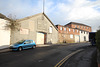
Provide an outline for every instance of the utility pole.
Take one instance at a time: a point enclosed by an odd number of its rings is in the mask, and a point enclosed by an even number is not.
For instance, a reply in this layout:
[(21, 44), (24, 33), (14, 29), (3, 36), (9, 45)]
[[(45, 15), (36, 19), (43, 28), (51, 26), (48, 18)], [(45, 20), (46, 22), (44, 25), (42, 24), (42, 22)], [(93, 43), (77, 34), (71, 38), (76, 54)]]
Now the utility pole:
[(45, 1), (46, 0), (43, 0), (43, 13), (44, 13)]
[(44, 9), (45, 5), (45, 0), (43, 0), (43, 13), (42, 20), (44, 20), (44, 11), (45, 7)]

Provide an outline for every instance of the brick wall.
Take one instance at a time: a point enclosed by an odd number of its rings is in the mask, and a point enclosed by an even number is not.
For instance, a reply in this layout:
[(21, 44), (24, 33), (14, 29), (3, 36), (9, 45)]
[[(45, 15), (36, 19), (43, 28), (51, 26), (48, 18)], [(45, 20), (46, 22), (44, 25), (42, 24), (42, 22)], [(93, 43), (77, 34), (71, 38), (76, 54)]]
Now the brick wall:
[[(58, 33), (58, 39), (59, 37), (58, 41), (60, 42), (64, 42), (71, 43), (75, 42), (75, 38), (74, 35), (79, 35), (79, 33), (80, 31), (76, 29), (70, 28), (65, 26), (59, 25), (57, 25), (58, 31), (59, 35)], [(73, 37), (74, 38), (71, 38), (71, 34)]]
[(70, 25), (65, 25), (72, 28), (77, 28), (82, 30), (91, 32), (92, 31), (90, 26), (81, 25), (73, 24), (68, 24)]

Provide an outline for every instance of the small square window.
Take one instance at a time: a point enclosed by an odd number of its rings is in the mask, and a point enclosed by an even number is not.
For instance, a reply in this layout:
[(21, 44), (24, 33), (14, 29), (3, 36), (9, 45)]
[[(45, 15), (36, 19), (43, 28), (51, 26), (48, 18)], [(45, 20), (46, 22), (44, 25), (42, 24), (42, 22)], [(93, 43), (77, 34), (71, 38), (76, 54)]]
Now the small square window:
[(85, 35), (85, 30), (84, 33)]
[(49, 28), (49, 33), (52, 33), (53, 30), (51, 25)]
[(66, 31), (66, 28), (64, 28), (64, 31)]
[(80, 29), (80, 24), (79, 27)]
[(75, 32), (75, 29), (73, 29), (73, 32)]
[(88, 35), (88, 32), (87, 33)]
[(77, 25), (75, 25), (75, 28), (77, 28)]
[(83, 29), (83, 26), (82, 27)]
[(80, 32), (83, 33), (83, 31)]
[(78, 34), (78, 29), (77, 32)]
[(70, 29), (69, 27), (69, 31), (72, 31)]
[(60, 27), (60, 30), (62, 30), (62, 27)]
[(73, 38), (73, 35), (71, 33), (70, 38)]

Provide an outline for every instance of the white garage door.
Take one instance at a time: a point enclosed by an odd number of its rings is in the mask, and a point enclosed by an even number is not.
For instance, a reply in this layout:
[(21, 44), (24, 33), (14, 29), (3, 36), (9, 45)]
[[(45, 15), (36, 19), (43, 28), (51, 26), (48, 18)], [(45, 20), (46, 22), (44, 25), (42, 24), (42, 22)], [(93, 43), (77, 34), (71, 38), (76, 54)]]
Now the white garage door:
[(8, 30), (0, 30), (0, 47), (4, 48), (10, 45), (10, 31)]
[(37, 33), (37, 40), (36, 44), (44, 44), (44, 33)]

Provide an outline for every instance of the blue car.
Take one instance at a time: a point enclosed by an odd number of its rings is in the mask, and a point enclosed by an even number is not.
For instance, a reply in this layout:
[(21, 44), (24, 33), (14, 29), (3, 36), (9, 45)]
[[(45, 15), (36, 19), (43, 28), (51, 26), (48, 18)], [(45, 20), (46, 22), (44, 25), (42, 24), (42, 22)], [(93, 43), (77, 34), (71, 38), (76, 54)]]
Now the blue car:
[(34, 41), (32, 40), (22, 40), (14, 44), (10, 45), (10, 49), (15, 50), (22, 51), (23, 49), (36, 48), (36, 45)]

